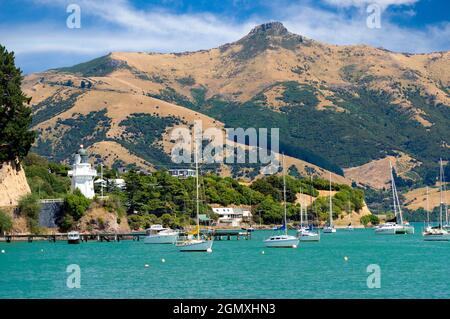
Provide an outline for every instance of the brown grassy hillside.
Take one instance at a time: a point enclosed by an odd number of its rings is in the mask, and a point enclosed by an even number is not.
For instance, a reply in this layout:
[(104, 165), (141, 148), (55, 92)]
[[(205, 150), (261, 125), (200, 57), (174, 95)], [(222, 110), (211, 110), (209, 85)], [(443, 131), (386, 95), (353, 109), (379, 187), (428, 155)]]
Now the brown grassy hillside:
[[(311, 106), (316, 112), (306, 113), (345, 125), (345, 120), (333, 120), (337, 116), (350, 116), (361, 124), (350, 123), (339, 132), (324, 132), (314, 124), (308, 133), (304, 133), (305, 124), (297, 129), (290, 124), (282, 128), (282, 135), (289, 131), (290, 139), (282, 139), (288, 144), (311, 151), (314, 155), (301, 160), (289, 159), (302, 171), (309, 160), (317, 155), (336, 166), (347, 167), (346, 176), (363, 184), (379, 187), (385, 184), (385, 178), (372, 180), (371, 172), (388, 160), (378, 161), (392, 151), (403, 151), (411, 161), (427, 161), (432, 152), (415, 146), (409, 151), (407, 142), (396, 143), (392, 136), (379, 138), (378, 134), (388, 134), (392, 129), (383, 129), (377, 114), (392, 117), (387, 111), (366, 109), (361, 91), (382, 97), (395, 108), (395, 116), (400, 116), (419, 137), (409, 137), (414, 141), (422, 139), (422, 135), (442, 129), (446, 120), (432, 108), (450, 106), (450, 52), (423, 54), (404, 54), (366, 46), (341, 46), (324, 44), (289, 32), (279, 22), (257, 26), (245, 37), (235, 42), (216, 48), (194, 52), (163, 54), (139, 52), (113, 52), (106, 56), (74, 66), (30, 75), (25, 78), (23, 89), (32, 99), (35, 120), (34, 127), (41, 134), (35, 148), (39, 153), (60, 160), (68, 160), (75, 149), (72, 145), (80, 143), (90, 146), (94, 152), (113, 164), (111, 157), (146, 168), (166, 162), (164, 155), (170, 151), (167, 135), (171, 128), (178, 126), (189, 126), (194, 119), (202, 119), (204, 128), (237, 125), (244, 120), (253, 123), (249, 116), (226, 118), (230, 113), (250, 102), (258, 107), (255, 119), (266, 122), (253, 122), (255, 126), (280, 125), (291, 111), (298, 115)], [(123, 122), (138, 113), (147, 115), (129, 123), (158, 123), (163, 126), (163, 132), (153, 132), (148, 136)], [(361, 126), (367, 136), (348, 136), (356, 126)], [(295, 82), (304, 90), (294, 94), (287, 90)], [(435, 132), (436, 139), (448, 146), (447, 137)], [(275, 114), (280, 114), (280, 121), (269, 123)], [(291, 157), (299, 157), (303, 151), (292, 151)], [(383, 125), (397, 125), (395, 119)], [(225, 103), (227, 107), (221, 113), (220, 106)], [(328, 123), (324, 129), (333, 129)], [(373, 128), (380, 126), (379, 132)], [(347, 183), (349, 179), (340, 178)], [(449, 112), (443, 109), (438, 112)]]

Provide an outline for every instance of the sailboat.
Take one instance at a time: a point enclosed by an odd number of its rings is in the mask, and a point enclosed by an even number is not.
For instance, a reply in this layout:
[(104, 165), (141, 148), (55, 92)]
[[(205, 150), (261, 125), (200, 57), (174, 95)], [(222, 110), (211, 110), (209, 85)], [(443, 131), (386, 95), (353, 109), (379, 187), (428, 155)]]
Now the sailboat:
[[(303, 221), (303, 211), (305, 211), (304, 215), (306, 220), (306, 225), (308, 225), (308, 222), (307, 209), (303, 210), (303, 204), (304, 203), (300, 202), (300, 227), (297, 231), (297, 236), (301, 242), (315, 242), (320, 241), (320, 234), (312, 231), (312, 225), (309, 227), (305, 227)], [(303, 194), (301, 191), (301, 196), (303, 196)]]
[[(450, 233), (444, 228), (443, 223), (443, 217), (444, 209), (446, 209), (446, 205), (444, 205), (443, 194), (445, 190), (444, 176), (443, 171), (442, 158), (440, 161), (440, 199), (439, 222), (439, 226), (434, 228), (430, 226), (428, 217), (428, 226), (423, 233), (423, 237), (425, 241), (450, 241)], [(428, 203), (428, 187), (427, 189), (427, 205)], [(428, 211), (427, 207), (427, 216), (429, 216)], [(446, 215), (448, 216), (445, 210)]]
[(329, 189), (330, 193), (329, 202), (329, 225), (328, 225), (323, 228), (323, 232), (326, 233), (336, 233), (336, 229), (333, 224), (333, 216), (332, 218), (333, 212), (332, 203), (331, 184), (331, 173), (330, 171), (329, 178)]
[(375, 228), (375, 233), (378, 234), (392, 235), (401, 234), (414, 234), (414, 227), (410, 226), (408, 223), (404, 223), (403, 218), (400, 201), (399, 200), (397, 191), (394, 179), (393, 170), (391, 163), (390, 163), (391, 184), (393, 200), (393, 205), (396, 222), (391, 222), (387, 222)]
[(212, 252), (213, 240), (201, 238), (200, 232), (199, 215), (199, 176), (198, 169), (197, 148), (195, 154), (195, 159), (196, 181), (196, 222), (197, 220), (196, 227), (196, 238), (192, 238), (178, 243), (176, 245), (181, 252)]
[(264, 241), (265, 247), (276, 248), (298, 248), (299, 239), (295, 236), (288, 235), (287, 222), (286, 194), (286, 186), (284, 166), (284, 153), (281, 161), (283, 161), (282, 165), (283, 171), (283, 194), (284, 198), (283, 202), (284, 206), (284, 216), (283, 225), (280, 229), (284, 230), (284, 234), (278, 235), (273, 235)]
[(440, 160), (440, 173), (441, 189), (440, 187), (441, 195), (441, 208), (439, 208), (444, 210), (443, 212), (445, 215), (445, 224), (443, 225), (443, 229), (450, 231), (448, 208), (447, 202), (445, 197), (446, 191), (446, 184), (444, 171), (443, 166), (442, 157)]

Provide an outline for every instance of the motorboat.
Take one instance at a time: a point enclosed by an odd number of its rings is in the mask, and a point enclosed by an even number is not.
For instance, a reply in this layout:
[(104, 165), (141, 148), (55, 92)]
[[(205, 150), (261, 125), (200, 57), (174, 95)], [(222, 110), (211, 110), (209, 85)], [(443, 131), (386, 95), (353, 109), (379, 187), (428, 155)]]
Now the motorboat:
[(147, 244), (174, 244), (177, 240), (179, 234), (178, 231), (173, 230), (169, 228), (165, 228), (161, 225), (159, 224), (155, 224), (157, 225), (151, 225), (151, 227), (147, 229), (146, 230), (146, 235), (144, 239), (144, 243)]
[(68, 244), (79, 244), (80, 242), (80, 233), (77, 231), (72, 231), (67, 234), (68, 238)]

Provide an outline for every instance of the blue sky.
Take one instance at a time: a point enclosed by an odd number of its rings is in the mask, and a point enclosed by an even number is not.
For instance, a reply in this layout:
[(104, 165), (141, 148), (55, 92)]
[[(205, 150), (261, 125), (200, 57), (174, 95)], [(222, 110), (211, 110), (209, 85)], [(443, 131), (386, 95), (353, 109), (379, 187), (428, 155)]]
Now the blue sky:
[[(212, 48), (238, 39), (246, 34), (255, 25), (269, 21), (282, 21), (290, 31), (321, 41), (334, 44), (367, 44), (396, 51), (416, 53), (450, 50), (450, 0), (246, 0), (156, 0), (152, 1), (130, 0), (0, 0), (0, 43), (16, 53), (17, 64), (27, 73), (63, 66), (68, 66), (115, 51), (178, 52)], [(69, 15), (66, 11), (67, 6), (73, 3), (81, 7), (81, 29), (69, 29), (66, 25), (66, 20)], [(380, 9), (381, 28), (367, 28), (367, 6), (375, 2)]]

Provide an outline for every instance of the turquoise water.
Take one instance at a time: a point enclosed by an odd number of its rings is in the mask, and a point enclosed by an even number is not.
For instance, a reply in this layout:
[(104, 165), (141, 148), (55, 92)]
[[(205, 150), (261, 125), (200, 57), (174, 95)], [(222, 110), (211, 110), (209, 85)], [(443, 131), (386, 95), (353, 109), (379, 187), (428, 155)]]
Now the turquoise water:
[[(417, 225), (415, 236), (375, 236), (372, 229), (362, 229), (352, 231), (338, 230), (337, 234), (323, 234), (320, 243), (301, 243), (299, 249), (272, 249), (264, 247), (262, 241), (271, 231), (255, 231), (251, 240), (215, 241), (212, 253), (181, 253), (172, 245), (147, 245), (142, 242), (124, 241), (116, 243), (94, 242), (70, 245), (64, 242), (0, 243), (0, 250), (5, 250), (5, 254), (0, 254), (0, 298), (213, 298), (443, 298), (450, 298), (449, 272), (450, 268), (450, 242), (423, 242), (420, 232), (421, 225)], [(369, 289), (366, 282), (368, 275), (365, 268), (370, 264), (378, 264), (381, 268), (381, 289)], [(81, 269), (81, 288), (68, 289), (66, 285), (67, 276), (66, 267), (71, 264), (78, 264)]]

